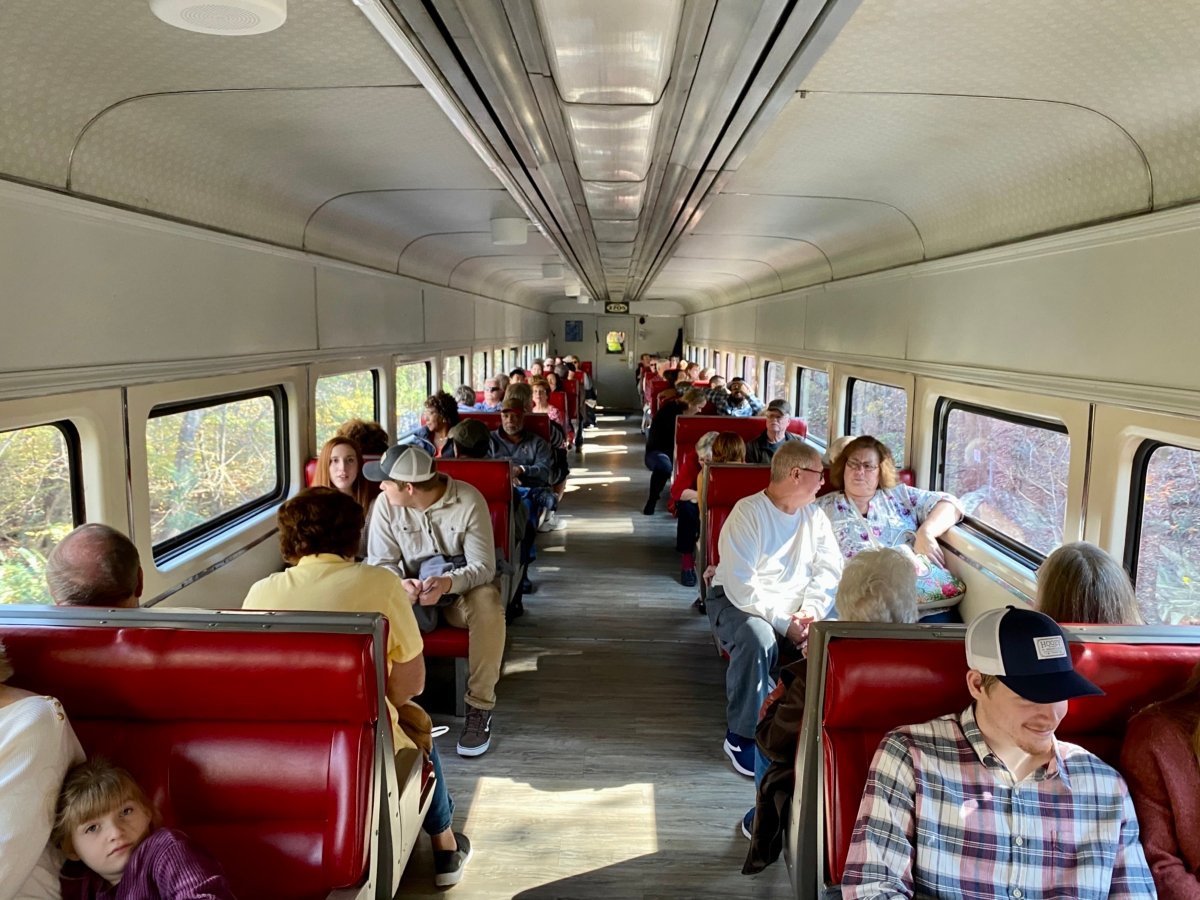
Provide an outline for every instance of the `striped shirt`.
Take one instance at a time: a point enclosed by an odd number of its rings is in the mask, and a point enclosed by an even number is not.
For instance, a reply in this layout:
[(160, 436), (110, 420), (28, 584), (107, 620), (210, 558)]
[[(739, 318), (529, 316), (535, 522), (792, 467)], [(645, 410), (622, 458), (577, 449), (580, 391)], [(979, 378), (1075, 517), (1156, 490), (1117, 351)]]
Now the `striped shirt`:
[(1078, 745), (1055, 741), (1055, 758), (1018, 783), (988, 746), (970, 706), (964, 713), (890, 731), (875, 753), (853, 833), (841, 886), (843, 898), (935, 897), (974, 900), (1049, 900), (1053, 898), (1155, 898), (1155, 889), (1139, 840), (1139, 828), (1125, 782), (1115, 770)]
[(131, 854), (118, 884), (110, 885), (107, 880), (77, 862), (67, 864), (60, 879), (63, 900), (235, 900), (234, 894), (219, 865), (182, 833), (173, 829), (159, 828), (146, 837)]

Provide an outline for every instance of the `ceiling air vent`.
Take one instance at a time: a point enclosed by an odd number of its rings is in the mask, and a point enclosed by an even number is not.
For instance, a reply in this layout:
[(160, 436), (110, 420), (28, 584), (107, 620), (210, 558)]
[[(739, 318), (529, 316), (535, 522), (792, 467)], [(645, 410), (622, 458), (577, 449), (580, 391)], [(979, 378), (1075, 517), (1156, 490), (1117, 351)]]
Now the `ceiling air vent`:
[(224, 0), (220, 2), (201, 2), (197, 0), (149, 0), (150, 7), (155, 16), (165, 23), (185, 30), (208, 34), (232, 36), (260, 34), (274, 30), (285, 23), (287, 11), (286, 0)]

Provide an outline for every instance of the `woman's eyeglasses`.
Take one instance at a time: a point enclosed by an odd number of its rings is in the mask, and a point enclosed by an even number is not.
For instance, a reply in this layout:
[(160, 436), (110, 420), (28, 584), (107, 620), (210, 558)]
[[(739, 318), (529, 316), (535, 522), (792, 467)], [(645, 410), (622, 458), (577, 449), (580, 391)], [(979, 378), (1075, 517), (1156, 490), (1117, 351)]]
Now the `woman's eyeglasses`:
[(857, 471), (873, 472), (878, 470), (879, 466), (877, 464), (861, 462), (856, 460), (848, 460), (845, 467)]

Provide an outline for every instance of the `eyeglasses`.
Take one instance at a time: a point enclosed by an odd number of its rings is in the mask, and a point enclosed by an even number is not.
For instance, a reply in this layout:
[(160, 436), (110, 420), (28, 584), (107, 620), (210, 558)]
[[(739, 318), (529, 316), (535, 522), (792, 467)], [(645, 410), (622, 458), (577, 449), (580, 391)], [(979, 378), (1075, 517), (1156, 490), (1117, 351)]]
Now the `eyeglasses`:
[(494, 387), (488, 387), (487, 390), (489, 392), (500, 392), (501, 388), (497, 386), (492, 386)]
[(823, 481), (824, 479), (824, 470), (819, 468), (797, 467), (793, 467), (793, 471), (800, 471), (818, 474)]
[(846, 463), (846, 467), (856, 471), (872, 472), (876, 471), (880, 468), (877, 464), (860, 462), (856, 460), (848, 460)]

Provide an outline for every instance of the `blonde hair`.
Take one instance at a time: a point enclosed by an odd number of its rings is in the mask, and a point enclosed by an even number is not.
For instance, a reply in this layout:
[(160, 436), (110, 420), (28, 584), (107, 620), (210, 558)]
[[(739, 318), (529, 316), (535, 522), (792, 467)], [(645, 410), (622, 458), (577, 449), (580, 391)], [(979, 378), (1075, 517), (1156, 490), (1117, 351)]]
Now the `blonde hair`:
[(1074, 542), (1062, 545), (1048, 556), (1037, 572), (1037, 609), (1061, 623), (1098, 624), (1144, 624), (1130, 578), (1120, 564), (1101, 548), (1086, 542)]
[(129, 772), (112, 764), (105, 759), (98, 757), (73, 767), (68, 773), (60, 791), (51, 838), (53, 844), (69, 854), (74, 853), (71, 837), (78, 826), (115, 809), (127, 801), (134, 801), (143, 806), (150, 816), (153, 825), (159, 825), (159, 814)]
[(861, 551), (847, 562), (837, 589), (835, 603), (839, 619), (846, 621), (863, 621), (893, 623), (915, 623), (919, 617), (915, 572), (911, 563), (900, 551), (887, 548)]
[(733, 432), (721, 432), (712, 445), (711, 455), (713, 462), (730, 463), (744, 463), (746, 459), (746, 449), (745, 442), (741, 436)]

